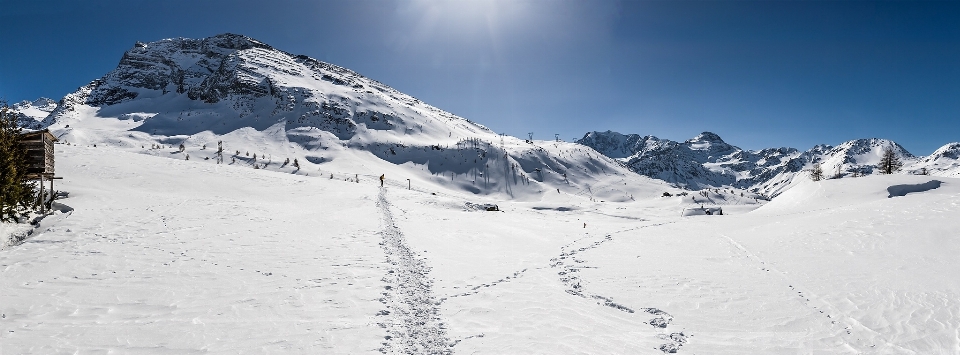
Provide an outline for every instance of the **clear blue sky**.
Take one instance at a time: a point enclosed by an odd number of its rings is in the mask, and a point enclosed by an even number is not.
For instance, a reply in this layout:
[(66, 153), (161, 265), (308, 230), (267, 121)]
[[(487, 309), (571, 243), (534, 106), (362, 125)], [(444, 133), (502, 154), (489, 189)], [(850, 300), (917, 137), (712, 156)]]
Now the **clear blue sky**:
[(952, 1), (508, 1), (465, 0), (461, 1), (218, 1), (202, 0), (34, 1), (0, 0), (0, 96), (12, 102), (44, 96), (57, 99), (115, 68), (122, 54), (136, 42), (175, 37), (199, 38), (226, 32), (245, 34), (288, 52), (306, 55), (355, 70), (441, 108), (517, 137), (535, 131), (535, 138), (552, 139), (555, 132), (567, 141), (593, 130), (610, 130), (684, 140), (702, 131), (714, 131), (730, 143), (749, 149), (779, 146), (807, 149), (818, 143), (837, 144), (849, 139), (877, 137), (895, 140), (915, 154), (926, 155), (945, 143), (960, 141), (960, 2)]

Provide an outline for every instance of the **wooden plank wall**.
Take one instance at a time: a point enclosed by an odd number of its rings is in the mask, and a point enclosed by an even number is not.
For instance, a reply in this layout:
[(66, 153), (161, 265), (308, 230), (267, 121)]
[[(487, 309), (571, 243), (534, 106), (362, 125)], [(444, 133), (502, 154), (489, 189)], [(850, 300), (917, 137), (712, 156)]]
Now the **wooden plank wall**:
[(55, 169), (54, 148), (54, 143), (46, 134), (40, 134), (21, 141), (27, 151), (27, 155), (28, 173), (33, 174), (43, 173), (44, 174), (53, 174)]

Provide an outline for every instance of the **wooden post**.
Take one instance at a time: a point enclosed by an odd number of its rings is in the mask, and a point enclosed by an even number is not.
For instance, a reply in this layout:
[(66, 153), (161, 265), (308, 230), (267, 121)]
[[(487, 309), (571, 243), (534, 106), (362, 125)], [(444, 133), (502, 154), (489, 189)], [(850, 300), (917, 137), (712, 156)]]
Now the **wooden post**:
[(43, 174), (39, 174), (40, 184), (39, 183), (40, 187), (39, 193), (38, 200), (40, 203), (40, 210), (41, 214), (45, 212), (44, 209), (44, 204), (45, 206), (43, 194), (44, 196), (44, 191), (43, 186), (44, 188)]
[(52, 203), (55, 197), (54, 195), (54, 191), (53, 184), (54, 180), (53, 176), (51, 176), (50, 181), (50, 185), (49, 189), (51, 196), (49, 200), (52, 209)]

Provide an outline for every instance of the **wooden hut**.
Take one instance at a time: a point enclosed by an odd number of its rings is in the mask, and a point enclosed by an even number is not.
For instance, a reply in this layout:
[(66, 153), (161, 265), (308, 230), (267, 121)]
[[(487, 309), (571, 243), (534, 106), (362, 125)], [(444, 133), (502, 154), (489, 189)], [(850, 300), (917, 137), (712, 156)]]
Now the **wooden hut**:
[[(41, 211), (43, 211), (46, 205), (53, 200), (53, 180), (59, 178), (55, 176), (54, 142), (59, 141), (56, 137), (46, 129), (42, 130), (34, 131), (21, 134), (20, 138), (20, 142), (26, 149), (27, 160), (28, 170), (27, 168), (28, 179), (36, 179), (40, 180), (40, 189), (38, 199), (41, 206)], [(49, 191), (51, 195), (50, 201), (43, 201), (44, 191), (44, 184), (45, 180), (49, 180)]]
[(27, 153), (28, 174), (33, 178), (38, 178), (41, 176), (53, 176), (55, 172), (54, 143), (58, 139), (48, 130), (43, 130), (23, 133), (20, 138), (21, 144), (25, 146)]

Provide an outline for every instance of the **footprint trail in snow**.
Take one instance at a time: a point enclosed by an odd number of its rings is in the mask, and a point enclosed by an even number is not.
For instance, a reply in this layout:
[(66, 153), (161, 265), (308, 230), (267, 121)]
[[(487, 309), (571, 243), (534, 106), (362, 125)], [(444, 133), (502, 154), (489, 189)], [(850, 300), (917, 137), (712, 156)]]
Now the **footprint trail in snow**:
[[(583, 288), (580, 277), (575, 275), (580, 269), (589, 268), (582, 259), (575, 258), (578, 253), (596, 248), (609, 241), (613, 240), (613, 234), (626, 232), (648, 227), (659, 226), (666, 223), (662, 223), (640, 227), (632, 228), (606, 235), (602, 238), (582, 247), (574, 248), (572, 244), (563, 247), (559, 257), (551, 259), (551, 267), (562, 269), (558, 273), (561, 282), (568, 287), (566, 292), (572, 295), (596, 300), (599, 305), (610, 307), (631, 314), (637, 313), (634, 309), (622, 304), (614, 302), (612, 298), (605, 296), (586, 292)], [(658, 348), (665, 353), (676, 353), (683, 344), (687, 342), (688, 335), (683, 332), (658, 334), (658, 338), (667, 341)], [(645, 322), (655, 328), (665, 330), (674, 319), (670, 314), (657, 308), (641, 308), (640, 310), (655, 317)]]
[(381, 188), (377, 203), (383, 227), (381, 232), (382, 240), (380, 244), (386, 256), (388, 271), (383, 280), (386, 284), (380, 300), (386, 308), (377, 315), (381, 318), (378, 324), (387, 330), (388, 334), (379, 349), (381, 353), (402, 354), (452, 354), (452, 344), (446, 336), (445, 325), (440, 319), (439, 310), (440, 303), (431, 293), (433, 281), (428, 275), (430, 268), (416, 253), (409, 248), (402, 233), (396, 225), (386, 195), (386, 188)]

